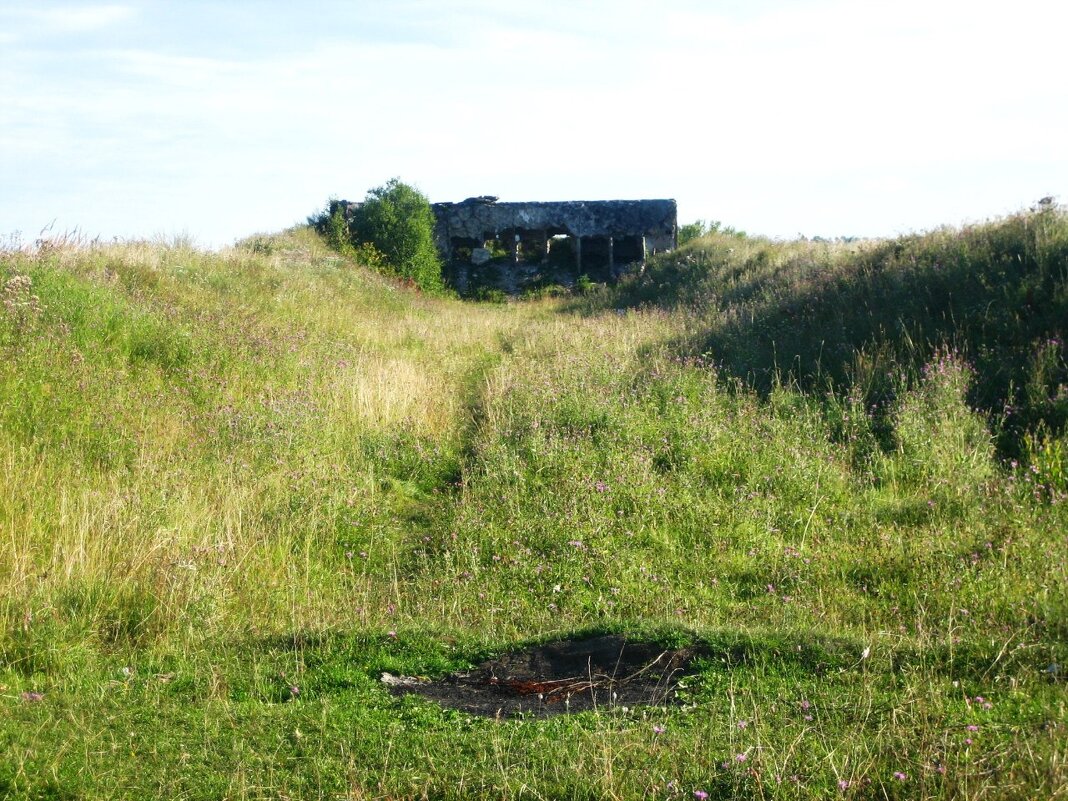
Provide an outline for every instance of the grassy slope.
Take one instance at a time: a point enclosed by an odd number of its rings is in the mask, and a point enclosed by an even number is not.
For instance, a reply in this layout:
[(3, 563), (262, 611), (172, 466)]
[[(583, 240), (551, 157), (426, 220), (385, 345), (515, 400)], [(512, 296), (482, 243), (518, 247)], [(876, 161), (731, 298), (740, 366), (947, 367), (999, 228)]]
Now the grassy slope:
[[(708, 314), (653, 310), (567, 315), (556, 305), (475, 306), (411, 295), (331, 257), (316, 239), (297, 231), (214, 256), (175, 246), (62, 248), (0, 259), (0, 350), (0, 794), (16, 797), (691, 797), (695, 789), (721, 797), (1017, 797), (1051, 795), (1066, 784), (1065, 688), (1066, 638), (1066, 503), (1048, 503), (1049, 477), (1000, 465), (984, 420), (965, 403), (971, 379), (962, 359), (943, 354), (873, 415), (857, 393), (826, 398), (768, 386), (763, 396), (685, 352), (717, 330)], [(380, 671), (437, 674), (517, 643), (591, 629), (703, 642), (710, 650), (684, 709), (611, 711), (548, 721), (474, 721), (422, 702), (392, 700), (376, 681)], [(700, 290), (720, 296), (743, 282), (711, 274)], [(787, 292), (766, 276), (751, 291)]]
[(968, 402), (988, 415), (1003, 453), (1021, 456), (1027, 433), (1064, 433), (1068, 418), (1068, 214), (1051, 206), (991, 223), (877, 242), (845, 245), (822, 242), (776, 242), (723, 235), (708, 236), (664, 259), (620, 292), (622, 302), (691, 307), (701, 323), (677, 345), (682, 351), (706, 352), (728, 372), (765, 391), (777, 381), (789, 381), (811, 391), (855, 389), (868, 403), (883, 404), (897, 394), (902, 383), (914, 383), (922, 367), (943, 351), (967, 360), (977, 377), (969, 387)]

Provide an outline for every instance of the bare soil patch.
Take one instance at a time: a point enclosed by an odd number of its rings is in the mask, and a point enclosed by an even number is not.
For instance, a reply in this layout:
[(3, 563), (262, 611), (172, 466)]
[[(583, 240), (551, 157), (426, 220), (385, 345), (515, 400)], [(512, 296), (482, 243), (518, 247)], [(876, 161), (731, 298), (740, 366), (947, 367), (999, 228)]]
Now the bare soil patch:
[(641, 705), (665, 705), (677, 703), (677, 691), (697, 653), (693, 648), (672, 649), (653, 643), (628, 641), (621, 636), (607, 635), (587, 639), (558, 641), (513, 652), (483, 663), (473, 670), (430, 681), (384, 674), (382, 680), (395, 695), (414, 693), (434, 700), (446, 707), (489, 717), (509, 717), (521, 714), (548, 716), (604, 708)]

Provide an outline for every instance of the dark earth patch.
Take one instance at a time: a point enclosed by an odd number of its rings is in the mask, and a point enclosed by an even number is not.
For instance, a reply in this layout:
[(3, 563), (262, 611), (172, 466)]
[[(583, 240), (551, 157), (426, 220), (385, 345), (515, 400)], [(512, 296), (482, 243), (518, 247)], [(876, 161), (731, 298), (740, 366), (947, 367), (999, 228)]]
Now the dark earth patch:
[(612, 707), (677, 703), (677, 690), (697, 652), (693, 648), (671, 649), (649, 642), (631, 642), (620, 636), (609, 635), (580, 640), (554, 642), (510, 653), (483, 663), (473, 670), (449, 675), (433, 681), (383, 674), (382, 680), (393, 694), (416, 694), (435, 700), (443, 706), (482, 716), (501, 717), (529, 714), (542, 717)]

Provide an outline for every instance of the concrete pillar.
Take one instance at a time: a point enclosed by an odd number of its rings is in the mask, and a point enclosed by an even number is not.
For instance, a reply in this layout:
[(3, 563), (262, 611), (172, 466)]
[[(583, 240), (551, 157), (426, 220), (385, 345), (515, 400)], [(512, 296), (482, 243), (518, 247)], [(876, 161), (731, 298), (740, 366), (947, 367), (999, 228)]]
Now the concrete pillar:
[(575, 239), (576, 266), (577, 272), (580, 276), (582, 273), (582, 236), (576, 236)]
[(646, 238), (644, 233), (641, 238), (642, 252), (642, 263), (644, 264), (647, 259), (648, 254), (647, 249)]
[(614, 277), (615, 270), (614, 251), (614, 237), (610, 236), (608, 238), (608, 260), (609, 274)]
[(520, 242), (521, 240), (520, 234), (516, 232), (513, 237), (512, 248), (512, 255), (513, 265), (518, 265), (519, 259)]

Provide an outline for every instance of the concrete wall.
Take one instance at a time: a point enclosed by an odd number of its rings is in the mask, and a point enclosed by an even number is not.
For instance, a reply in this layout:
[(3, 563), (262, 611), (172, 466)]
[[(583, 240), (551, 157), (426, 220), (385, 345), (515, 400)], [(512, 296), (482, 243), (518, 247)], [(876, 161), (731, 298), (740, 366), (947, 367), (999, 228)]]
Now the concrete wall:
[(643, 260), (636, 255), (674, 248), (677, 244), (677, 204), (672, 199), (503, 203), (483, 198), (473, 198), (460, 203), (437, 203), (432, 206), (437, 222), (435, 237), (444, 256), (451, 261), (456, 247), (478, 248), (490, 240), (497, 240), (512, 251), (517, 240), (521, 243), (516, 259), (523, 253), (545, 253), (547, 241), (556, 234), (575, 238), (576, 267), (581, 271), (583, 250), (600, 258), (606, 253), (610, 269), (615, 267), (615, 240), (621, 240), (620, 256), (629, 262)]

